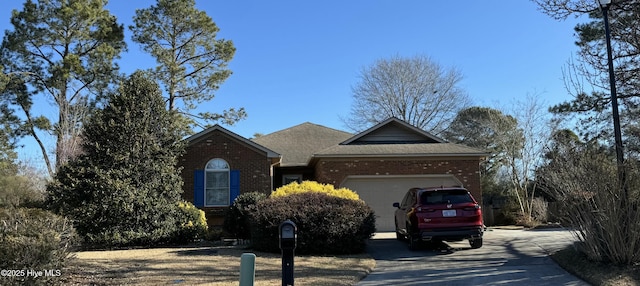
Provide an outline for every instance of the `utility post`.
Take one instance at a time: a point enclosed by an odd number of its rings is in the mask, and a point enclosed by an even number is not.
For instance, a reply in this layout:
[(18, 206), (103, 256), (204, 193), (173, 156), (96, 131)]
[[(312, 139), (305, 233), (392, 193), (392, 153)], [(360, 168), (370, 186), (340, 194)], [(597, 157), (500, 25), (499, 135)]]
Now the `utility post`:
[(252, 253), (244, 253), (241, 255), (240, 274), (240, 279), (239, 286), (254, 286), (255, 278), (255, 265), (256, 255)]

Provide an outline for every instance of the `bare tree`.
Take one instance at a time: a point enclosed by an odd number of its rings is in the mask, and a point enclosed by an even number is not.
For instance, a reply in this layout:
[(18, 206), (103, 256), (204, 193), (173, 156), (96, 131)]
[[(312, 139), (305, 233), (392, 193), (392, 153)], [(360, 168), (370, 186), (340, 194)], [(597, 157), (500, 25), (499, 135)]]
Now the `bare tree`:
[(521, 142), (510, 140), (506, 140), (498, 143), (503, 145), (501, 149), (505, 150), (507, 155), (505, 174), (509, 179), (513, 191), (517, 199), (522, 221), (521, 222), (525, 224), (531, 224), (536, 220), (533, 216), (537, 187), (535, 179), (534, 172), (541, 165), (545, 145), (549, 140), (549, 130), (546, 109), (535, 96), (528, 96), (526, 100), (514, 103), (514, 112), (513, 116), (518, 119), (518, 127), (525, 141)]
[(385, 120), (390, 117), (396, 117), (413, 125), (437, 135), (443, 131), (453, 120), (459, 111), (469, 106), (470, 102), (468, 95), (459, 85), (463, 77), (460, 71), (454, 68), (446, 69), (427, 56), (418, 56), (407, 58), (397, 56), (389, 59), (380, 59), (370, 66), (362, 69), (360, 76), (360, 82), (352, 88), (353, 100), (349, 117), (343, 120), (347, 127), (355, 131), (360, 131)]
[(554, 19), (558, 20), (562, 20), (566, 19), (571, 16), (575, 16), (576, 17), (582, 14), (586, 14), (594, 10), (598, 9), (598, 2), (591, 0), (560, 0), (562, 1), (554, 0), (531, 0), (536, 3), (541, 11)]

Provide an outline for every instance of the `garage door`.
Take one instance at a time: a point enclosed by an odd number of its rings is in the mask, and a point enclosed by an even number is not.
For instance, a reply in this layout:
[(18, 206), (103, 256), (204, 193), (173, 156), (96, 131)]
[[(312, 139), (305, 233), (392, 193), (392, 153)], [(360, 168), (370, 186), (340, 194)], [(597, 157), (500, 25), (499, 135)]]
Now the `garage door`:
[(376, 216), (376, 226), (378, 232), (391, 231), (395, 231), (394, 218), (394, 214), (395, 208), (391, 205), (395, 202), (400, 202), (408, 189), (415, 187), (448, 186), (462, 186), (461, 182), (452, 175), (442, 174), (444, 175), (414, 175), (394, 176), (390, 175), (360, 176), (350, 176), (346, 178), (340, 187), (345, 187), (357, 192), (361, 199), (365, 201), (375, 212)]

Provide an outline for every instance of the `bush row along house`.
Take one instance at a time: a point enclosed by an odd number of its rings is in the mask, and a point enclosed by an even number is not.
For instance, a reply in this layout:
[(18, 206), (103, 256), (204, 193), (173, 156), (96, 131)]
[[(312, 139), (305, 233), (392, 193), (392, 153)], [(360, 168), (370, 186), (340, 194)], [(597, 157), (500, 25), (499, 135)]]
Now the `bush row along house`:
[(186, 139), (188, 143), (185, 154), (180, 158), (184, 183), (184, 198), (205, 211), (210, 226), (222, 226), (224, 212), (239, 194), (249, 192), (260, 192), (268, 194), (276, 188), (294, 181), (312, 180), (338, 187), (347, 187), (357, 192), (361, 198), (374, 209), (377, 219), (376, 226), (379, 231), (394, 231), (393, 203), (401, 200), (405, 192), (411, 187), (444, 186), (465, 186), (477, 199), (481, 200), (480, 173), (480, 162), (489, 155), (480, 150), (457, 144), (452, 144), (396, 118), (390, 118), (358, 134), (353, 134), (308, 122), (250, 140), (218, 125), (213, 126)]

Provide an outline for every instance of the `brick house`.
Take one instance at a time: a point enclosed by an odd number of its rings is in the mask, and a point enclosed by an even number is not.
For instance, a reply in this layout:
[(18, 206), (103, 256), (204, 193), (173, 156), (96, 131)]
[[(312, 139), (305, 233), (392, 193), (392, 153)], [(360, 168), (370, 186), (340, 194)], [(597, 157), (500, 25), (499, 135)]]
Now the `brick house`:
[(477, 199), (481, 200), (480, 175), (480, 163), (488, 154), (482, 151), (465, 146), (447, 142), (396, 118), (391, 118), (356, 135), (310, 123), (305, 123), (250, 140), (217, 125), (190, 137), (186, 153), (180, 160), (184, 182), (184, 197), (206, 211), (210, 225), (221, 225), (224, 211), (238, 194), (253, 191), (268, 193), (278, 187), (293, 181), (312, 180), (354, 190), (373, 208), (377, 216), (377, 227), (380, 232), (394, 230), (392, 203), (400, 200), (409, 188), (419, 186), (447, 186), (458, 185), (465, 186)]
[(209, 225), (222, 225), (224, 212), (227, 208), (240, 193), (256, 191), (268, 194), (271, 190), (272, 175), (273, 165), (279, 162), (281, 155), (251, 141), (220, 126), (216, 125), (186, 139), (187, 143), (186, 151), (179, 160), (179, 164), (182, 168), (183, 188), (183, 197), (205, 211)]

